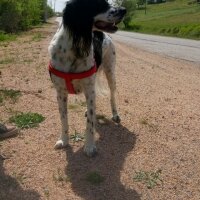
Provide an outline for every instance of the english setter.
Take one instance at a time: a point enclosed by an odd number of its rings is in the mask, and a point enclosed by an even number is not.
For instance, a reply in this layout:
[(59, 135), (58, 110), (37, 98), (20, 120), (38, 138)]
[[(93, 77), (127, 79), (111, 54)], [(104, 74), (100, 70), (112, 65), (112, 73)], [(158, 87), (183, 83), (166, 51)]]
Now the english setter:
[(96, 71), (102, 69), (105, 73), (111, 93), (111, 100), (112, 118), (116, 123), (120, 123), (120, 118), (117, 111), (115, 99), (116, 82), (115, 79), (115, 48), (111, 39), (105, 32), (114, 33), (118, 29), (116, 25), (122, 20), (126, 12), (126, 9), (122, 7), (117, 8), (112, 6), (105, 0), (71, 0), (66, 3), (66, 6), (63, 12), (63, 19), (49, 46), (50, 60), (49, 71), (57, 92), (57, 98), (62, 126), (62, 132), (60, 137), (55, 146), (56, 149), (64, 147), (68, 145), (68, 127), (67, 104), (68, 94), (77, 94), (81, 92), (85, 94), (87, 106), (86, 116), (87, 114), (86, 136), (84, 148), (85, 153), (89, 156), (94, 156), (97, 152), (94, 136), (96, 115), (95, 110), (95, 100), (96, 96), (95, 91), (95, 83)]

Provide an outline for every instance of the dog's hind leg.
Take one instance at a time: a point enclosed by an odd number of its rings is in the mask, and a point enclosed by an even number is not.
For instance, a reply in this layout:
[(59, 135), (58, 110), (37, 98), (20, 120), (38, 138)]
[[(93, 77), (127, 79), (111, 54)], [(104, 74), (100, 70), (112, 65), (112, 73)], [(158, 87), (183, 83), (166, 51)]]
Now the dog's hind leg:
[(120, 123), (121, 120), (119, 116), (117, 111), (116, 100), (115, 96), (116, 90), (116, 85), (115, 74), (113, 73), (106, 72), (106, 75), (108, 83), (110, 90), (110, 99), (112, 114), (113, 115), (112, 120), (117, 123)]
[(120, 123), (121, 120), (118, 114), (117, 110), (115, 94), (116, 92), (116, 87), (115, 70), (115, 63), (116, 63), (115, 59), (116, 59), (114, 46), (112, 45), (110, 49), (108, 50), (111, 52), (106, 52), (108, 53), (104, 56), (103, 69), (105, 73), (108, 83), (108, 85), (110, 89), (110, 99), (112, 114), (113, 115), (112, 120), (117, 123)]
[(92, 157), (96, 155), (97, 151), (95, 144), (95, 133), (96, 115), (96, 104), (95, 100), (96, 96), (95, 91), (95, 75), (92, 76), (92, 77), (85, 79), (83, 84), (82, 84), (84, 88), (84, 93), (86, 98), (87, 108), (87, 112), (86, 117), (87, 115), (86, 132), (86, 137), (85, 141), (84, 150), (87, 156)]
[(68, 134), (68, 128), (69, 130), (68, 124), (67, 105), (68, 95), (65, 89), (60, 88), (56, 88), (57, 92), (57, 98), (59, 110), (61, 121), (62, 128), (62, 132), (60, 137), (58, 141), (56, 142), (55, 147), (57, 149), (63, 148), (67, 146), (68, 144), (68, 139), (69, 141)]

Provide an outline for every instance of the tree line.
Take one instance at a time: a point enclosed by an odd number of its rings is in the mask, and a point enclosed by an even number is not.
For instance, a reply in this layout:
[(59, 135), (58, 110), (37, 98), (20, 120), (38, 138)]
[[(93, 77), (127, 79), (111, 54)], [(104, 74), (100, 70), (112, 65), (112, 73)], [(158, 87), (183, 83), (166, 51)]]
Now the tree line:
[(53, 11), (50, 6), (47, 5), (47, 0), (0, 0), (0, 31), (2, 31), (8, 33), (12, 33), (20, 31), (24, 31), (27, 30), (33, 26), (46, 21), (46, 18), (49, 17), (53, 16)]

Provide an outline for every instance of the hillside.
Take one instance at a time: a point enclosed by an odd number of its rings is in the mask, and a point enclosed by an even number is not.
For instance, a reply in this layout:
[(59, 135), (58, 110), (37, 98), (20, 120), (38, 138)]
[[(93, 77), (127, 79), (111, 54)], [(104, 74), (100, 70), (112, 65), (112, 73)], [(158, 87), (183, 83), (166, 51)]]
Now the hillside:
[(147, 10), (146, 15), (144, 8), (136, 11), (134, 16), (129, 26), (129, 30), (146, 33), (174, 36), (187, 38), (200, 39), (200, 4), (195, 3), (191, 1), (181, 0), (177, 0), (159, 4), (147, 4)]

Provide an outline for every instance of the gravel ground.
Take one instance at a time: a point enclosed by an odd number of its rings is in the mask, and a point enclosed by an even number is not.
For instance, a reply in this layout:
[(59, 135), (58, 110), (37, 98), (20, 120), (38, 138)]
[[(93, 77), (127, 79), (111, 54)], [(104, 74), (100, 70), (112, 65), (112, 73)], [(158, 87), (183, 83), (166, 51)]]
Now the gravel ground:
[[(7, 200), (84, 200), (196, 200), (200, 200), (200, 139), (199, 135), (200, 131), (200, 65), (151, 53), (115, 41), (117, 53), (117, 64), (116, 68), (117, 82), (117, 102), (122, 121), (121, 125), (115, 125), (109, 120), (111, 116), (109, 97), (97, 97), (97, 113), (105, 116), (107, 120), (103, 123), (97, 123), (97, 146), (99, 153), (95, 158), (87, 158), (83, 153), (83, 141), (76, 143), (72, 141), (67, 149), (56, 151), (53, 147), (59, 135), (61, 127), (56, 100), (56, 95), (47, 71), (48, 59), (47, 47), (56, 29), (57, 25), (53, 21), (43, 27), (35, 29), (21, 36), (14, 42), (0, 44), (0, 87), (19, 90), (23, 93), (16, 103), (9, 101), (4, 102), (0, 107), (0, 120), (6, 122), (16, 111), (29, 112), (38, 112), (47, 118), (36, 128), (21, 130), (17, 137), (0, 141), (0, 200)], [(80, 96), (69, 96), (69, 114), (70, 134), (79, 133), (84, 133), (85, 125), (84, 111), (86, 110), (84, 97)], [(133, 180), (135, 173), (140, 171), (149, 172), (154, 172), (159, 169), (161, 180), (153, 189), (148, 189), (144, 182), (137, 182)], [(87, 181), (87, 175), (94, 171), (103, 177), (103, 182), (96, 185)]]

